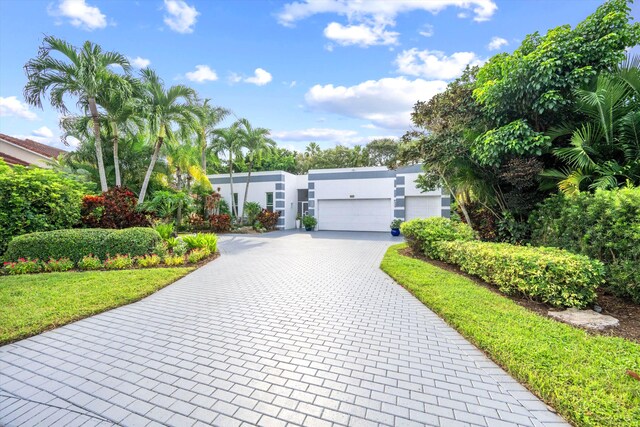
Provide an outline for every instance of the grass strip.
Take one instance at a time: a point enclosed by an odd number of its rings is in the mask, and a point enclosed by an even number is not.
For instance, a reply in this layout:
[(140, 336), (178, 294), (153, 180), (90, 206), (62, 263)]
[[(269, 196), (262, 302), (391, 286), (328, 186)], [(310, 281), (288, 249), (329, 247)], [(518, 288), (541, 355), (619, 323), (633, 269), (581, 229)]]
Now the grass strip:
[(464, 276), (444, 270), (426, 262), (399, 254), (406, 244), (390, 246), (381, 264), (382, 270), (411, 292), (422, 302), (500, 365), (515, 378), (553, 407), (570, 422), (578, 426), (640, 427), (640, 382), (626, 374), (626, 370), (640, 372), (640, 345), (622, 338), (591, 335), (585, 331), (550, 319), (527, 310), (509, 299), (480, 286)]

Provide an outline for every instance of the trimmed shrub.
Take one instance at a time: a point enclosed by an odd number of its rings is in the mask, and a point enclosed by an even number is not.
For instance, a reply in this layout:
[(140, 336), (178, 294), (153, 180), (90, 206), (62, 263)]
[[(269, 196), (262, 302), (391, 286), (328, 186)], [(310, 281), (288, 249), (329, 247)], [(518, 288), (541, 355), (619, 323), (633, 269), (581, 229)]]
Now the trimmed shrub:
[(50, 258), (49, 261), (44, 264), (44, 270), (48, 272), (62, 272), (71, 270), (74, 266), (74, 262), (67, 258), (61, 258), (57, 260), (53, 258)]
[(276, 228), (278, 220), (280, 216), (280, 212), (278, 211), (271, 212), (265, 209), (263, 209), (260, 213), (256, 215), (256, 220), (267, 230), (272, 230)]
[(164, 258), (164, 261), (165, 265), (170, 266), (177, 266), (182, 265), (185, 263), (185, 259), (184, 255), (169, 255)]
[(83, 198), (81, 213), (82, 213), (82, 221), (85, 226), (96, 228), (115, 228), (120, 229), (132, 227), (145, 227), (150, 225), (146, 216), (137, 210), (137, 198), (133, 192), (123, 187), (115, 187), (103, 193), (99, 196), (88, 195)]
[(4, 267), (5, 271), (10, 275), (26, 274), (39, 273), (42, 269), (42, 263), (37, 259), (27, 259), (21, 258), (16, 262), (5, 262)]
[(87, 255), (77, 262), (77, 265), (80, 270), (98, 270), (102, 268), (102, 264), (101, 260), (97, 257), (93, 255)]
[(83, 195), (88, 191), (83, 184), (55, 171), (41, 168), (25, 168), (21, 166), (8, 167), (0, 158), (0, 255), (5, 251), (11, 238), (28, 233), (61, 229), (73, 227), (80, 222), (80, 211)]
[(211, 255), (211, 251), (210, 251), (206, 248), (202, 248), (200, 249), (196, 249), (190, 252), (187, 256), (187, 261), (190, 263), (196, 263), (206, 258)]
[(88, 255), (94, 255), (104, 261), (109, 254), (125, 254), (133, 257), (152, 253), (161, 239), (158, 233), (150, 228), (129, 228), (124, 230), (101, 229), (71, 229), (27, 234), (14, 238), (9, 244), (5, 257), (8, 261), (14, 261), (20, 258), (28, 258), (51, 259), (68, 258), (76, 263)]
[(210, 215), (209, 220), (210, 226), (213, 231), (217, 233), (223, 232), (227, 232), (231, 230), (231, 216), (228, 214), (219, 214), (217, 215)]
[(161, 262), (162, 261), (160, 256), (155, 254), (150, 254), (152, 255), (147, 255), (135, 258), (136, 263), (139, 267), (143, 268), (147, 268), (154, 267), (158, 266)]
[(215, 234), (209, 233), (197, 233), (199, 234), (183, 236), (182, 239), (187, 246), (187, 250), (200, 249), (207, 249), (211, 253), (216, 252), (217, 248), (217, 244), (218, 238)]
[(120, 270), (130, 268), (133, 266), (133, 259), (127, 255), (121, 255), (119, 254), (114, 257), (107, 257), (103, 264), (104, 268), (108, 270)]
[(548, 248), (525, 246), (517, 246), (505, 243), (494, 243), (474, 241), (441, 241), (435, 243), (432, 248), (433, 258), (459, 266), (462, 271), (479, 277), (487, 282), (498, 286), (501, 292), (508, 294), (522, 294), (555, 306), (583, 308), (595, 300), (597, 287), (604, 282), (604, 268), (601, 262), (557, 248)]
[(605, 262), (606, 271), (607, 289), (620, 296), (629, 298), (635, 302), (640, 304), (640, 226), (640, 188), (624, 188), (607, 191), (601, 190), (594, 193), (581, 193), (571, 196), (555, 195), (545, 200), (530, 217), (529, 221), (532, 231), (532, 244), (539, 246), (549, 246), (561, 248)]
[(446, 218), (438, 217), (422, 218), (415, 219), (402, 223), (400, 229), (408, 244), (415, 253), (423, 253), (427, 256), (433, 258), (434, 246), (436, 242), (445, 241), (469, 241), (474, 239), (474, 232), (468, 225), (460, 222), (456, 222)]

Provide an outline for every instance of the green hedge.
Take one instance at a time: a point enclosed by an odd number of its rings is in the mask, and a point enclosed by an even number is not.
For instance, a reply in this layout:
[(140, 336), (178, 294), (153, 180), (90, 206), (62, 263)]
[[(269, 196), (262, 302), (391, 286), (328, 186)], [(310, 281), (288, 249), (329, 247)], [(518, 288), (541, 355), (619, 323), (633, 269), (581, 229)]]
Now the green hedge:
[(434, 252), (434, 258), (460, 267), (462, 271), (477, 276), (490, 283), (498, 286), (501, 292), (508, 294), (523, 294), (551, 305), (582, 308), (594, 301), (597, 287), (604, 281), (604, 268), (601, 262), (560, 249), (525, 246), (517, 246), (505, 243), (443, 241), (437, 243)]
[(640, 226), (640, 188), (625, 188), (616, 190), (581, 193), (572, 196), (556, 195), (546, 199), (530, 217), (529, 221), (532, 231), (532, 244), (539, 246), (549, 246), (561, 248), (605, 262), (606, 272), (607, 288), (619, 296), (627, 297), (640, 304)]
[(438, 217), (424, 218), (410, 220), (401, 224), (401, 231), (408, 244), (414, 252), (423, 253), (428, 256), (432, 257), (436, 242), (445, 241), (469, 241), (474, 239), (474, 232), (469, 226), (463, 223), (452, 221), (446, 218)]
[(107, 255), (126, 254), (132, 257), (141, 256), (152, 253), (161, 240), (160, 235), (151, 228), (141, 228), (135, 227), (121, 230), (107, 229), (71, 229), (32, 233), (16, 237), (10, 241), (7, 251), (3, 257), (8, 261), (14, 261), (20, 258), (27, 258), (43, 260), (65, 258), (70, 258), (75, 264), (85, 256), (92, 254), (105, 261)]

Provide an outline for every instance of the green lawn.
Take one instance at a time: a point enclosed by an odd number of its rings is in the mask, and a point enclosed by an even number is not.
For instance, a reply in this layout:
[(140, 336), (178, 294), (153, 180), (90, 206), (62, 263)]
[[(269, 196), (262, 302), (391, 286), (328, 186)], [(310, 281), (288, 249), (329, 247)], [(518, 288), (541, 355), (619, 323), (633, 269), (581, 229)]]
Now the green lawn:
[(463, 276), (449, 272), (422, 261), (401, 255), (398, 251), (407, 246), (395, 245), (388, 250), (381, 264), (383, 270), (477, 346), (533, 392), (547, 402), (569, 421), (578, 426), (640, 426), (640, 382), (625, 374), (627, 369), (640, 373), (640, 345), (621, 338), (590, 335), (586, 332), (541, 316), (518, 305), (509, 299), (477, 285)]
[(50, 273), (46, 274), (11, 276), (0, 276), (0, 345), (39, 333), (85, 317), (136, 301), (164, 287), (193, 270), (190, 266), (182, 268), (164, 268), (112, 271)]

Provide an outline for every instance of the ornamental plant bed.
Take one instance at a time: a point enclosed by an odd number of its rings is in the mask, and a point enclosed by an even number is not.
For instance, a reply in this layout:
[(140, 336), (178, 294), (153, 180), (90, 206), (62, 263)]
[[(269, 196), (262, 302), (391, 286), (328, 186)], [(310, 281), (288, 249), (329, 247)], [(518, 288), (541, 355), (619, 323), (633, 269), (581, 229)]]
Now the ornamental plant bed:
[[(615, 336), (632, 340), (640, 343), (640, 305), (634, 304), (616, 296), (607, 293), (603, 290), (599, 288), (597, 299), (595, 303), (602, 308), (602, 314), (608, 314), (618, 319), (620, 323), (619, 326), (601, 331), (591, 330), (587, 330), (589, 333), (607, 336)], [(469, 279), (492, 292), (503, 296), (510, 299), (517, 304), (530, 310), (538, 314), (548, 317), (548, 310), (559, 310), (548, 304), (536, 301), (521, 295), (506, 295), (502, 293), (494, 286), (474, 276), (468, 274), (462, 271), (456, 266), (428, 258), (420, 253), (417, 254), (408, 247), (399, 251), (402, 255), (415, 258), (451, 272), (456, 273)]]

